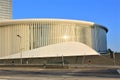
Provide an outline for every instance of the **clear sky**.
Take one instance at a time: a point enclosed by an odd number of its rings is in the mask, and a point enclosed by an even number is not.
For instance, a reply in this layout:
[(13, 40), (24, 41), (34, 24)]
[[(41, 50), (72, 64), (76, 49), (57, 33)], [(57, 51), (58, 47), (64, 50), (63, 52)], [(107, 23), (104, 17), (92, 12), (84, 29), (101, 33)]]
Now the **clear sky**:
[(13, 0), (13, 19), (31, 18), (54, 18), (71, 19), (84, 20), (94, 22), (98, 24), (100, 24), (106, 26), (109, 30), (109, 32), (107, 34), (107, 38), (108, 48), (110, 48), (115, 51), (119, 51), (120, 53), (120, 0)]

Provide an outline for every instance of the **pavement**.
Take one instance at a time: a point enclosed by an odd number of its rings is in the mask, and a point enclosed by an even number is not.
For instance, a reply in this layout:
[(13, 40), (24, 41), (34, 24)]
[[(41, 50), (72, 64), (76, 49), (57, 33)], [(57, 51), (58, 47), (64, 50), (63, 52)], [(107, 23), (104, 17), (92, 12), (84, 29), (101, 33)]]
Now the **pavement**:
[(0, 80), (120, 80), (120, 76), (116, 69), (105, 69), (107, 68), (103, 69), (105, 68), (97, 69), (88, 69), (90, 68), (86, 69), (48, 69), (32, 68), (0, 68)]

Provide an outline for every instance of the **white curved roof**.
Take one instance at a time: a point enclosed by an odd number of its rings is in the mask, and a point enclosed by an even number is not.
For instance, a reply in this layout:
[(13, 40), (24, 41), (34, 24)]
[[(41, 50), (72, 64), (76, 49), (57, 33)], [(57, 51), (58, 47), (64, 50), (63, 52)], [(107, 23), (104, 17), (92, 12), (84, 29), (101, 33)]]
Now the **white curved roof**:
[(44, 22), (47, 23), (45, 22), (50, 23), (58, 22), (62, 22), (65, 23), (63, 22), (68, 23), (73, 23), (82, 25), (91, 26), (96, 25), (106, 30), (107, 33), (108, 29), (105, 27), (101, 25), (96, 24), (93, 22), (84, 21), (80, 20), (76, 20), (64, 19), (60, 19), (46, 18), (39, 18), (37, 19), (21, 19), (7, 20), (1, 20), (0, 22), (0, 26), (10, 25), (23, 24), (31, 24), (40, 22)]
[[(100, 54), (96, 52), (96, 51), (84, 44), (79, 42), (63, 42), (65, 43), (61, 43), (47, 46), (35, 49), (28, 51), (22, 52), (22, 58), (30, 58), (45, 57), (52, 57), (67, 56), (76, 56), (91, 55), (100, 55)], [(1, 59), (20, 58), (21, 53), (19, 53), (9, 56), (1, 58)]]
[(53, 22), (51, 21), (59, 22), (65, 22), (68, 23), (66, 22), (71, 23), (76, 23), (86, 25), (90, 25), (90, 26), (94, 24), (93, 22), (83, 21), (79, 20), (75, 20), (63, 19), (51, 19), (45, 18), (42, 18), (38, 19), (18, 19), (10, 20), (6, 20), (0, 21), (0, 25), (4, 25), (17, 24), (29, 23), (30, 24), (36, 22)]

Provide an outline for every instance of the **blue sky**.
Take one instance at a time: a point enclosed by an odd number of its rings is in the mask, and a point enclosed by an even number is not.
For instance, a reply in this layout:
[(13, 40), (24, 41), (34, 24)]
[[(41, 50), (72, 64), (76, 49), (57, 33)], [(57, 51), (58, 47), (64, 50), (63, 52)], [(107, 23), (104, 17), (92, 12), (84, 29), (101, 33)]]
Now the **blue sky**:
[(54, 18), (71, 19), (84, 20), (93, 22), (106, 26), (109, 30), (109, 32), (107, 34), (107, 38), (108, 48), (110, 48), (115, 51), (119, 51), (120, 53), (120, 0), (13, 0), (13, 19), (33, 18)]

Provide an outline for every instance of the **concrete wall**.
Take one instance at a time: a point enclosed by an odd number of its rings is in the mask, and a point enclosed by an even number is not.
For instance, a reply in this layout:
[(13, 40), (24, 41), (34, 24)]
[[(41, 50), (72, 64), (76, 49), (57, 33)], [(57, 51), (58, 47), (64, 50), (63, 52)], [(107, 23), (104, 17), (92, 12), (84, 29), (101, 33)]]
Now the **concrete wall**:
[[(22, 64), (63, 64), (64, 61), (64, 64), (76, 64), (83, 65), (81, 64), (96, 65), (120, 65), (120, 59), (119, 61), (120, 57), (120, 54), (116, 54), (116, 58), (115, 59), (111, 58), (110, 59), (110, 55), (94, 56), (75, 56), (69, 57), (71, 56), (67, 57), (57, 57), (43, 58), (30, 58), (22, 59)], [(0, 64), (21, 64), (21, 59), (7, 59), (5, 60), (0, 60)]]

